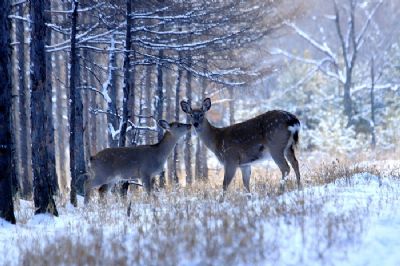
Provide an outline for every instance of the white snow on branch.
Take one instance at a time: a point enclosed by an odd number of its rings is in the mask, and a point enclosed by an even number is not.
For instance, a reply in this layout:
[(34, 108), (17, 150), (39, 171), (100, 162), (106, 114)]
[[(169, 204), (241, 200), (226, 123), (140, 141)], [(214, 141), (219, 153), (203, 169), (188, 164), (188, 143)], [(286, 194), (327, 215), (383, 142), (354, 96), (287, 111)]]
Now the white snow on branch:
[(78, 88), (83, 89), (88, 89), (100, 94), (104, 99), (107, 103), (111, 102), (111, 99), (108, 94), (106, 90), (106, 94), (105, 94), (102, 89), (102, 91), (99, 90), (94, 87), (88, 86), (82, 86)]
[(112, 64), (114, 55), (115, 47), (115, 39), (113, 34), (112, 33), (111, 37), (109, 55), (109, 59), (107, 80), (102, 84), (102, 92), (107, 102), (107, 103), (111, 103), (112, 101), (108, 93), (108, 89), (111, 85), (112, 79), (112, 72), (114, 67)]
[[(127, 23), (123, 22), (116, 27), (111, 30), (94, 35), (90, 36), (89, 34), (95, 30), (98, 27), (99, 23), (96, 23), (85, 32), (81, 34), (77, 35), (76, 40), (77, 38), (77, 44), (80, 44), (88, 42), (92, 40), (100, 39), (101, 37), (108, 36), (113, 33), (117, 31), (121, 28)], [(60, 51), (66, 49), (70, 47), (70, 40), (66, 40), (66, 41), (52, 45), (48, 46), (46, 46), (47, 52), (53, 52)]]
[(241, 33), (243, 31), (236, 31), (229, 34), (223, 35), (219, 37), (213, 38), (206, 40), (197, 42), (180, 44), (166, 43), (158, 43), (142, 40), (144, 39), (136, 38), (135, 41), (139, 43), (140, 43), (149, 48), (164, 49), (173, 49), (183, 51), (183, 50), (187, 50), (200, 49), (212, 44), (219, 43), (225, 40), (235, 36)]
[(285, 24), (290, 27), (301, 37), (308, 42), (314, 47), (318, 49), (320, 51), (332, 58), (332, 60), (336, 62), (337, 61), (337, 57), (335, 53), (332, 52), (332, 51), (325, 42), (322, 44), (317, 41), (314, 39), (308, 34), (299, 28), (294, 23), (286, 22)]
[[(400, 85), (396, 84), (388, 83), (384, 83), (386, 84), (375, 84), (374, 87), (375, 92), (381, 90), (389, 90), (396, 91), (398, 90)], [(369, 84), (361, 84), (363, 85), (356, 86), (351, 92), (352, 96), (354, 94), (356, 94), (360, 91), (371, 88), (371, 85)]]
[(371, 12), (368, 16), (356, 39), (357, 49), (360, 49), (362, 45), (365, 42), (361, 42), (361, 41), (367, 30), (371, 22), (373, 17), (379, 8), (383, 3), (383, 0), (380, 0), (375, 6)]
[[(100, 7), (104, 6), (105, 4), (105, 2), (102, 2), (95, 5), (83, 8), (78, 9), (77, 11), (80, 12), (84, 12), (91, 11)], [(55, 13), (60, 14), (71, 14), (73, 13), (73, 9), (71, 10), (57, 10), (51, 9), (53, 10), (45, 10), (45, 12)]]
[(329, 20), (333, 20), (333, 22), (336, 18), (336, 16), (334, 15), (330, 15), (326, 14), (328, 15), (324, 15), (325, 18)]
[(8, 18), (17, 20), (21, 20), (29, 23), (31, 23), (33, 22), (29, 19), (28, 18), (16, 15), (9, 15)]
[(117, 130), (115, 130), (115, 129), (111, 123), (109, 123), (108, 126), (108, 130), (113, 140), (116, 140), (118, 135), (120, 134), (121, 126), (120, 124), (120, 128)]

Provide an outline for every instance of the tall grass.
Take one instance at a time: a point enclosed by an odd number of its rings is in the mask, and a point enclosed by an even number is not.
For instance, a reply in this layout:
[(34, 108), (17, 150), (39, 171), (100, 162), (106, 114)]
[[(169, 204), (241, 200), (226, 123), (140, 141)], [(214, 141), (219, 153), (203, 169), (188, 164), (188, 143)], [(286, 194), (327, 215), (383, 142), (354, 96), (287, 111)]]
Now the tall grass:
[[(324, 264), (334, 251), (345, 259), (348, 248), (358, 244), (369, 225), (367, 218), (380, 210), (370, 205), (398, 203), (400, 196), (400, 188), (388, 186), (373, 202), (361, 202), (350, 209), (346, 207), (346, 199), (338, 194), (340, 187), (329, 187), (325, 185), (359, 173), (367, 172), (380, 177), (380, 168), (361, 166), (356, 162), (350, 162), (341, 159), (325, 163), (308, 163), (302, 168), (304, 189), (299, 191), (295, 187), (295, 180), (288, 181), (285, 194), (279, 192), (279, 171), (274, 170), (267, 173), (254, 172), (251, 183), (252, 194), (250, 199), (243, 191), (239, 175), (221, 203), (221, 177), (214, 177), (210, 183), (197, 183), (190, 187), (170, 188), (160, 192), (154, 197), (149, 197), (141, 191), (130, 193), (128, 199), (132, 201), (131, 216), (127, 216), (128, 202), (115, 195), (108, 195), (106, 202), (99, 202), (96, 198), (87, 206), (81, 206), (76, 209), (68, 207), (60, 209), (60, 217), (72, 216), (75, 221), (52, 234), (45, 231), (35, 232), (35, 237), (23, 236), (16, 241), (18, 254), (17, 264), (29, 265), (257, 265), (296, 264), (311, 260)], [(17, 207), (18, 218), (28, 221), (30, 209)], [(319, 189), (307, 189), (316, 185)], [(347, 184), (351, 190), (351, 181)]]

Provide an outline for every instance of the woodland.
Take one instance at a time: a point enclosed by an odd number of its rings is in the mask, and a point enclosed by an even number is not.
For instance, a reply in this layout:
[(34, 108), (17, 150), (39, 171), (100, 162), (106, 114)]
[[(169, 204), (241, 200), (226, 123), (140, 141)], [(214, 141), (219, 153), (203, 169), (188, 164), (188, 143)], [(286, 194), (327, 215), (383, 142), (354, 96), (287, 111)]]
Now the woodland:
[[(190, 117), (182, 111), (180, 101), (186, 101), (194, 107), (200, 107), (204, 98), (212, 98), (212, 108), (206, 117), (215, 126), (222, 127), (245, 121), (269, 110), (280, 109), (295, 114), (301, 123), (300, 139), (297, 151), (305, 191), (366, 171), (379, 179), (389, 175), (396, 189), (394, 204), (398, 199), (400, 112), (400, 29), (398, 22), (400, 3), (395, 0), (314, 0), (310, 1), (288, 0), (220, 0), (212, 1), (150, 0), (146, 1), (130, 0), (2, 0), (0, 4), (0, 152), (0, 218), (13, 224), (26, 224), (25, 211), (31, 212), (30, 217), (43, 214), (56, 217), (73, 213), (83, 207), (84, 177), (89, 171), (91, 158), (106, 148), (132, 147), (159, 143), (167, 133), (159, 121), (190, 123)], [(132, 208), (160, 208), (160, 212), (176, 207), (177, 217), (187, 217), (191, 204), (182, 207), (179, 202), (198, 197), (208, 202), (192, 215), (202, 217), (211, 196), (217, 204), (222, 188), (223, 169), (217, 158), (200, 139), (194, 130), (189, 130), (177, 144), (153, 184), (158, 199), (147, 199), (139, 180), (122, 181), (112, 186), (103, 185), (99, 190), (108, 191), (108, 204), (97, 197), (91, 207), (111, 211), (110, 199), (117, 202), (115, 215), (135, 215), (124, 222), (142, 224), (147, 212), (142, 213)], [(254, 172), (251, 186), (258, 204), (270, 202), (278, 215), (295, 210), (282, 209), (278, 191), (280, 175), (275, 164), (267, 162)], [(247, 201), (237, 189), (243, 186), (239, 178), (227, 199), (229, 207), (234, 209), (236, 203), (240, 213), (245, 212)], [(264, 255), (248, 262), (245, 255), (239, 252), (240, 259), (230, 261), (204, 248), (216, 257), (207, 263), (257, 264), (266, 260)], [(191, 265), (191, 262), (167, 261), (158, 252), (157, 264)], [(219, 205), (214, 205), (211, 217), (222, 220)], [(287, 191), (297, 191), (292, 170)], [(348, 230), (349, 221), (341, 216), (340, 220)], [(192, 243), (185, 230), (183, 243)], [(271, 222), (274, 218), (268, 214), (264, 218)], [(205, 263), (197, 252), (199, 264)], [(148, 264), (142, 257), (139, 264)]]

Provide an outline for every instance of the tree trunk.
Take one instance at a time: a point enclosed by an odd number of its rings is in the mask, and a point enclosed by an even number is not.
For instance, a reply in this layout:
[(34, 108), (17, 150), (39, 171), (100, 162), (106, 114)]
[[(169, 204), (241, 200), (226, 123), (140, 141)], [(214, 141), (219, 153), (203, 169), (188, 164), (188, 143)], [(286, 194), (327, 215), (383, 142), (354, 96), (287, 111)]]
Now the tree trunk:
[[(165, 116), (167, 121), (169, 122), (173, 121), (174, 112), (173, 103), (173, 94), (174, 92), (172, 88), (173, 88), (173, 82), (172, 78), (173, 76), (171, 71), (167, 70), (166, 69), (167, 72), (165, 73), (166, 78), (165, 82), (166, 82), (165, 88), (166, 94), (166, 114)], [(168, 183), (171, 185), (173, 181), (173, 156), (169, 156), (167, 160), (168, 178)]]
[[(204, 181), (208, 180), (208, 175), (207, 154), (207, 149), (200, 139), (198, 138), (197, 137), (196, 155), (196, 159), (195, 178)], [(202, 84), (202, 99), (204, 99), (206, 95), (207, 83), (207, 79), (203, 77)]]
[[(145, 88), (146, 68), (142, 66), (141, 71), (142, 75), (141, 76), (138, 85), (140, 86), (139, 97), (138, 102), (139, 100), (139, 117), (138, 122), (139, 126), (145, 126), (146, 124), (146, 119), (142, 116), (144, 116), (146, 111), (145, 108), (146, 100), (144, 97), (145, 92), (146, 88)], [(138, 131), (135, 137), (135, 143), (138, 144), (142, 144), (144, 143), (143, 136), (147, 133), (146, 131), (143, 135), (143, 131)]]
[[(156, 91), (155, 116), (156, 120), (158, 121), (163, 118), (164, 95), (163, 74), (163, 70), (161, 61), (164, 55), (163, 50), (159, 50), (158, 60), (159, 60), (157, 64), (157, 93)], [(160, 187), (165, 187), (165, 171), (163, 170), (160, 174)], [(158, 129), (158, 143), (163, 137), (163, 131), (159, 126)]]
[[(200, 162), (202, 165), (202, 175), (203, 181), (207, 181), (208, 179), (208, 166), (207, 162), (208, 156), (207, 157), (208, 151), (208, 150), (204, 143), (201, 143), (201, 162)], [(206, 98), (206, 94), (208, 83), (207, 79), (205, 78), (203, 79), (202, 94), (202, 99), (204, 99)], [(207, 65), (207, 60), (205, 64)]]
[[(89, 155), (92, 156), (96, 154), (97, 152), (97, 120), (96, 115), (92, 114), (90, 114), (90, 119), (89, 123), (90, 127), (90, 151)], [(90, 95), (90, 107), (94, 108), (95, 107), (97, 106), (97, 93), (93, 92)], [(93, 75), (90, 75), (90, 84), (94, 84), (95, 81)]]
[[(68, 114), (69, 97), (68, 94), (68, 62), (66, 53), (53, 53), (55, 62), (54, 63), (56, 67), (53, 70), (53, 88), (55, 92), (55, 97), (56, 101), (55, 106), (55, 114), (54, 118), (55, 130), (56, 165), (58, 172), (58, 187), (60, 193), (65, 200), (69, 195), (71, 188), (69, 156), (68, 139), (69, 135)], [(52, 3), (53, 5), (52, 9), (61, 9), (70, 8), (64, 4), (66, 3), (56, 1)], [(55, 34), (54, 33), (53, 38), (55, 43), (66, 41), (68, 37)], [(54, 18), (54, 23), (57, 24), (62, 23), (64, 18), (56, 16)]]
[(372, 58), (371, 63), (371, 68), (370, 72), (371, 78), (371, 86), (370, 95), (371, 121), (372, 124), (371, 129), (371, 145), (372, 149), (375, 149), (376, 147), (376, 142), (375, 123), (375, 96), (374, 92), (375, 86), (375, 73), (374, 62), (374, 58)]
[[(180, 107), (180, 93), (181, 81), (183, 73), (182, 69), (178, 66), (177, 81), (176, 79), (175, 92), (175, 121), (179, 121)], [(179, 147), (177, 144), (174, 149), (173, 158), (173, 169), (172, 167), (174, 183), (177, 185), (179, 184), (178, 170), (179, 158), (178, 151)], [(181, 55), (178, 56), (181, 58)]]
[(131, 34), (132, 20), (130, 16), (132, 9), (131, 0), (126, 0), (126, 17), (127, 23), (125, 39), (124, 63), (124, 74), (123, 103), (122, 126), (120, 134), (119, 145), (120, 147), (124, 147), (126, 144), (126, 133), (130, 116), (129, 107), (128, 109), (129, 102), (129, 98), (131, 95), (131, 87), (130, 62), (130, 58), (131, 38)]
[[(68, 156), (66, 152), (67, 148), (66, 141), (66, 132), (68, 132), (68, 121), (65, 120), (65, 117), (68, 116), (68, 106), (66, 94), (66, 86), (59, 82), (55, 82), (56, 100), (56, 106), (55, 127), (58, 130), (55, 132), (56, 140), (56, 155), (58, 158), (57, 163), (59, 171), (58, 176), (58, 184), (59, 190), (65, 198), (69, 195), (70, 191), (70, 187), (69, 166), (67, 158)], [(64, 74), (65, 72), (63, 63), (65, 59), (65, 55), (60, 53), (56, 54), (56, 65), (60, 65), (60, 67), (55, 68), (55, 72), (54, 75), (62, 80), (66, 78)]]
[[(129, 109), (130, 103), (135, 102), (134, 95), (134, 85), (136, 81), (132, 80), (130, 65), (130, 58), (131, 40), (131, 36), (132, 20), (130, 15), (132, 10), (131, 0), (126, 0), (126, 19), (127, 23), (125, 39), (124, 64), (124, 70), (123, 105), (122, 127), (121, 130), (119, 144), (120, 147), (124, 147), (126, 144), (126, 136), (129, 119), (133, 119), (132, 113)], [(126, 196), (129, 187), (129, 183), (125, 182), (122, 186), (120, 191), (122, 196)]]
[[(346, 81), (344, 85), (344, 92), (343, 99), (344, 109), (344, 113), (347, 118), (347, 126), (350, 127), (353, 121), (352, 120), (353, 110), (351, 96), (350, 92), (351, 88), (351, 78), (352, 77), (348, 76), (346, 77)], [(350, 75), (352, 74), (347, 74)]]
[[(191, 131), (190, 131), (186, 134), (185, 141), (184, 156), (185, 160), (186, 180), (186, 184), (189, 185), (191, 184), (193, 180), (192, 167), (192, 156), (191, 151), (192, 147), (191, 136)], [(186, 72), (187, 77), (186, 84), (186, 94), (187, 100), (190, 106), (192, 99), (192, 73), (189, 71)], [(188, 59), (188, 66), (191, 67), (191, 57), (189, 54)], [(190, 120), (188, 115), (185, 122), (190, 123)]]
[(1, 169), (0, 178), (0, 217), (14, 224), (16, 223), (16, 218), (15, 220), (12, 193), (12, 172), (16, 170), (12, 166), (12, 147), (13, 147), (11, 135), (12, 124), (11, 123), (11, 108), (12, 98), (11, 93), (12, 89), (11, 78), (11, 24), (8, 17), (11, 13), (11, 4), (10, 0), (4, 0), (0, 2), (0, 8), (1, 12), (0, 17), (0, 77), (0, 130), (0, 165)]
[[(130, 69), (130, 92), (129, 96), (128, 107), (130, 119), (134, 124), (135, 122), (135, 112), (136, 94), (135, 96), (136, 90), (136, 68), (134, 64), (133, 65)], [(128, 136), (128, 145), (132, 146), (136, 146), (137, 144), (137, 136), (139, 132), (136, 129), (132, 128), (129, 133)], [(132, 57), (135, 62), (136, 58), (135, 48), (130, 45), (130, 50), (132, 51), (130, 56)]]
[[(45, 86), (46, 92), (46, 113), (48, 114), (47, 121), (47, 125), (46, 138), (48, 153), (48, 169), (52, 187), (52, 192), (55, 194), (58, 190), (58, 180), (55, 161), (56, 161), (55, 152), (54, 132), (53, 115), (53, 109), (52, 100), (53, 96), (52, 87), (52, 67), (51, 54), (46, 52), (46, 82)], [(51, 30), (46, 27), (46, 45), (51, 45)], [(46, 23), (51, 23), (51, 12), (45, 12), (45, 19)], [(51, 5), (50, 0), (45, 0), (45, 10), (51, 10)]]
[(74, 0), (72, 3), (72, 9), (73, 11), (72, 15), (71, 38), (70, 65), (70, 157), (71, 179), (71, 203), (75, 206), (77, 206), (77, 202), (76, 195), (77, 191), (83, 193), (83, 187), (77, 184), (77, 178), (86, 172), (85, 167), (83, 133), (83, 108), (81, 92), (79, 81), (80, 74), (78, 52), (76, 46), (76, 37), (78, 13), (78, 1)]
[(31, 97), (32, 143), (32, 161), (33, 177), (34, 199), (36, 209), (35, 214), (44, 213), (49, 213), (58, 216), (56, 206), (53, 198), (51, 174), (48, 167), (49, 153), (46, 139), (49, 128), (47, 107), (49, 103), (42, 104), (44, 99), (46, 101), (51, 98), (47, 96), (46, 84), (47, 80), (46, 73), (46, 63), (45, 42), (46, 38), (45, 13), (45, 0), (37, 0), (30, 2), (31, 8), (30, 8), (32, 24), (31, 53), (31, 86), (32, 90)]
[[(108, 127), (112, 127), (115, 130), (117, 130), (119, 126), (119, 122), (117, 116), (117, 97), (116, 74), (116, 65), (115, 42), (115, 38), (113, 34), (111, 36), (111, 40), (109, 56), (108, 75), (108, 87), (111, 101), (108, 103), (107, 118)], [(111, 130), (109, 130), (108, 139), (109, 143), (109, 147), (118, 147), (118, 138), (113, 139)]]
[[(19, 182), (20, 194), (23, 198), (27, 199), (32, 196), (32, 170), (28, 155), (31, 151), (29, 138), (30, 133), (29, 129), (28, 118), (29, 118), (28, 113), (29, 108), (27, 103), (29, 95), (29, 91), (26, 86), (25, 73), (26, 72), (25, 65), (25, 39), (24, 22), (21, 20), (16, 20), (16, 30), (18, 46), (18, 71), (19, 93), (20, 126), (20, 150), (21, 170)], [(24, 18), (24, 13), (23, 4), (18, 5), (18, 15)]]
[[(144, 84), (145, 96), (145, 104), (144, 111), (146, 117), (146, 125), (150, 127), (150, 123), (152, 123), (152, 119), (148, 117), (152, 116), (151, 91), (151, 86), (152, 86), (151, 82), (152, 70), (152, 66), (145, 66), (145, 80)], [(152, 140), (152, 133), (151, 131), (147, 131), (145, 135), (145, 144), (151, 144)]]
[[(89, 165), (90, 153), (91, 155), (90, 145), (91, 141), (90, 140), (90, 136), (91, 132), (90, 127), (90, 117), (91, 115), (89, 111), (90, 103), (90, 94), (91, 94), (89, 89), (85, 89), (89, 86), (89, 77), (90, 75), (87, 64), (87, 60), (86, 59), (83, 63), (83, 69), (81, 72), (82, 74), (81, 79), (83, 83), (83, 87), (86, 88), (82, 90), (83, 104), (83, 112), (84, 144), (85, 164), (85, 165)], [(88, 51), (86, 50), (82, 50), (83, 58), (88, 59), (89, 55)]]
[(229, 121), (230, 125), (234, 124), (235, 123), (234, 110), (234, 104), (233, 97), (234, 99), (233, 88), (231, 87), (228, 88), (229, 96)]

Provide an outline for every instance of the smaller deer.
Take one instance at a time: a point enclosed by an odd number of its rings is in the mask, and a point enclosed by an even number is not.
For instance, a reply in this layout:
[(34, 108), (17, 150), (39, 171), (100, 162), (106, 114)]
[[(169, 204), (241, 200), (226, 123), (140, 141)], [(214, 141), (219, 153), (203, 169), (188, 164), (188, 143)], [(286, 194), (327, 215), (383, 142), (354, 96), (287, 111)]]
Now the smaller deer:
[(284, 185), (285, 177), (289, 174), (290, 168), (287, 162), (287, 159), (292, 166), (296, 175), (298, 188), (300, 185), (300, 175), (298, 162), (295, 156), (294, 148), (298, 141), (298, 135), (300, 128), (300, 123), (296, 116), (288, 112), (279, 110), (272, 110), (244, 122), (221, 128), (213, 127), (205, 116), (205, 114), (211, 107), (211, 101), (209, 97), (203, 100), (201, 108), (193, 109), (189, 103), (185, 101), (181, 101), (181, 108), (187, 114), (199, 137), (203, 142), (216, 156), (224, 166), (224, 170), (223, 191), (225, 192), (233, 178), (238, 167), (241, 169), (244, 186), (247, 191), (250, 192), (249, 184), (251, 173), (251, 164), (257, 161), (261, 160), (270, 155), (278, 166), (282, 174), (281, 190), (284, 190)]
[(191, 124), (185, 124), (176, 122), (170, 123), (164, 120), (159, 120), (158, 125), (167, 131), (159, 143), (152, 145), (144, 145), (132, 147), (126, 147), (108, 148), (101, 151), (90, 159), (90, 168), (88, 177), (85, 181), (85, 204), (89, 202), (90, 198), (90, 193), (93, 188), (97, 188), (103, 185), (115, 183), (122, 180), (130, 180), (134, 178), (140, 178), (145, 189), (150, 195), (152, 177), (161, 172), (166, 161), (169, 155), (181, 137), (185, 135), (191, 128)]

